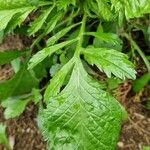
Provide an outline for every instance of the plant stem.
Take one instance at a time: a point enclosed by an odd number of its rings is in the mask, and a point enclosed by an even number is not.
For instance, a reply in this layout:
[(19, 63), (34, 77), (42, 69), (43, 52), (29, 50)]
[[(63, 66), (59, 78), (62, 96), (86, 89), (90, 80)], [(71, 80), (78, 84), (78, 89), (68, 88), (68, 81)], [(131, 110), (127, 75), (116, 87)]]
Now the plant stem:
[(85, 32), (86, 18), (87, 18), (86, 14), (83, 16), (82, 23), (79, 33), (78, 37), (78, 41), (75, 52), (75, 57), (80, 57), (80, 53), (83, 41), (84, 32)]
[[(21, 99), (26, 99), (31, 97), (32, 95), (33, 97), (33, 93), (32, 92), (28, 94), (25, 94), (18, 97)], [(43, 88), (38, 91), (41, 92), (45, 90), (47, 86), (44, 86)]]
[(147, 68), (148, 72), (150, 72), (150, 63), (146, 57), (145, 55), (140, 48), (132, 38), (131, 36), (126, 33), (123, 33), (122, 36), (124, 36), (129, 42), (130, 40), (130, 43), (135, 50), (137, 50), (137, 51), (143, 60)]

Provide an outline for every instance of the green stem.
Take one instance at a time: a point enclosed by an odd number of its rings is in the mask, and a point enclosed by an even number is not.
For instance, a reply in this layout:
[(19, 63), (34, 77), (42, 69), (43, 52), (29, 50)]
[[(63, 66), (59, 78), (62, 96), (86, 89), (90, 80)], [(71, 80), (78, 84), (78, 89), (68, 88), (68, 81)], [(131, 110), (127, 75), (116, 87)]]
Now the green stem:
[(143, 60), (148, 70), (149, 73), (150, 71), (150, 63), (146, 57), (145, 55), (140, 48), (132, 38), (131, 36), (126, 33), (123, 33), (122, 36), (123, 36), (129, 41), (130, 41), (131, 46), (136, 50), (137, 50), (137, 51)]
[(85, 30), (86, 20), (87, 16), (85, 15), (84, 15), (82, 20), (82, 24), (80, 29), (78, 37), (78, 41), (75, 52), (75, 57), (80, 57), (80, 53), (83, 41), (83, 38)]

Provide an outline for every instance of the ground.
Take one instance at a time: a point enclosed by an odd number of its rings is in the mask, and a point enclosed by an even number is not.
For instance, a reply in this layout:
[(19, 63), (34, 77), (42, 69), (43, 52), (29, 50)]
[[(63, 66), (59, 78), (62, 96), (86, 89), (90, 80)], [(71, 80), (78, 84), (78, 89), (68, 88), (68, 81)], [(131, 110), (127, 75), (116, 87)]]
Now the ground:
[[(139, 150), (141, 149), (143, 145), (150, 145), (150, 110), (146, 109), (145, 105), (144, 105), (147, 100), (148, 97), (150, 97), (150, 85), (147, 86), (141, 93), (137, 95), (133, 94), (131, 89), (132, 81), (126, 81), (118, 87), (118, 93), (120, 93), (118, 97), (117, 98), (120, 103), (124, 106), (128, 113), (128, 118), (124, 123), (122, 126), (122, 131), (121, 129), (120, 137), (117, 150)], [(6, 121), (3, 117), (3, 110), (4, 109), (0, 108), (0, 122), (6, 123), (7, 127), (7, 134), (10, 142), (14, 150), (45, 150), (46, 148), (46, 144), (43, 139), (41, 134), (37, 127), (36, 120), (36, 116), (38, 111), (36, 106), (32, 104), (29, 104), (25, 111), (19, 118), (8, 120)], [(23, 38), (18, 37), (20, 36), (10, 36), (8, 37), (7, 37), (4, 43), (0, 45), (0, 51), (8, 49), (22, 49), (26, 46), (23, 46), (29, 43)], [(5, 66), (0, 66), (0, 80), (5, 80), (10, 78), (13, 74), (13, 72), (10, 66), (11, 65), (3, 65)], [(0, 150), (4, 149), (1, 145)]]

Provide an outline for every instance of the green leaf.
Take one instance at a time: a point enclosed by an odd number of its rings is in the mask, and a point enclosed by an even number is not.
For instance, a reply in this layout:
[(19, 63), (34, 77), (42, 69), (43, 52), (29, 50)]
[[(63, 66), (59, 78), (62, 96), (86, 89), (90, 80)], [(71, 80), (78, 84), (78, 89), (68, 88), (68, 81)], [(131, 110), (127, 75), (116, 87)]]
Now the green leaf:
[[(6, 28), (8, 24), (14, 16), (19, 14), (20, 16), (24, 14), (27, 14), (24, 16), (26, 16), (34, 9), (36, 8), (32, 6), (24, 0), (22, 2), (18, 0), (13, 0), (13, 2), (8, 1), (4, 1), (0, 0), (0, 31)], [(14, 21), (12, 25), (14, 26), (15, 24), (15, 26), (19, 24), (20, 24), (20, 18), (18, 19), (15, 18), (15, 23)], [(21, 21), (25, 21), (22, 19), (25, 19), (25, 17), (21, 17)], [(11, 28), (10, 26), (9, 28)]]
[(44, 32), (45, 32), (45, 35), (50, 33), (52, 30), (53, 32), (53, 30), (55, 27), (57, 23), (62, 17), (63, 16), (62, 12), (56, 12), (56, 13), (50, 20), (47, 24)]
[(8, 140), (6, 136), (6, 126), (2, 124), (0, 124), (0, 144), (4, 145), (5, 146), (9, 149), (10, 149), (10, 146)]
[[(47, 68), (49, 68), (51, 65), (48, 58), (48, 61), (46, 58), (45, 61), (44, 61), (40, 63), (35, 67), (33, 69), (35, 75), (37, 79), (42, 80), (44, 76), (45, 78), (47, 75), (46, 67)], [(49, 66), (48, 67), (48, 65), (49, 65)], [(40, 70), (40, 71), (39, 72), (39, 70)]]
[[(104, 24), (103, 22), (103, 27), (100, 23), (99, 25), (96, 32), (91, 32), (85, 33), (91, 35), (95, 37), (93, 43), (94, 47), (100, 48), (104, 47), (102, 48), (106, 48), (110, 49), (109, 48), (111, 49), (113, 46), (113, 49), (121, 51), (122, 49), (122, 41), (117, 34), (115, 34), (117, 31), (117, 24), (110, 22), (105, 22)], [(103, 31), (104, 29), (105, 31), (105, 32)]]
[(20, 69), (21, 65), (21, 61), (20, 58), (18, 58), (16, 59), (12, 61), (11, 60), (11, 65), (15, 73), (17, 73)]
[(133, 84), (133, 91), (137, 93), (141, 91), (144, 87), (145, 86), (147, 85), (150, 80), (150, 73), (147, 73), (145, 74), (141, 77), (140, 78), (135, 80)]
[(57, 41), (67, 33), (73, 28), (82, 23), (77, 23), (75, 24), (74, 24), (70, 26), (63, 29), (50, 38), (49, 38), (47, 42), (47, 46), (51, 46), (51, 45), (55, 44), (56, 40)]
[(6, 64), (19, 57), (23, 55), (25, 52), (19, 51), (9, 51), (5, 52), (0, 52), (0, 65)]
[(31, 6), (31, 4), (26, 2), (28, 1), (26, 0), (7, 0), (3, 1), (5, 0), (0, 0), (0, 10), (2, 10), (6, 9), (7, 10), (20, 8), (24, 7)]
[(42, 96), (39, 89), (32, 89), (33, 100), (34, 104), (36, 104), (41, 101), (39, 100), (42, 100)]
[(61, 93), (56, 96), (51, 98), (48, 104), (46, 109), (41, 109), (38, 120), (39, 125), (42, 130), (45, 137), (48, 142), (48, 149), (59, 150), (76, 150), (74, 149), (81, 150), (97, 150), (101, 149), (106, 150), (115, 150), (118, 137), (120, 129), (120, 124), (124, 117), (124, 111), (116, 100), (107, 93), (99, 88), (99, 84), (89, 77), (82, 65), (81, 62), (76, 62), (72, 73), (71, 78), (68, 84)]
[(37, 53), (31, 58), (29, 62), (28, 69), (32, 69), (33, 68), (38, 64), (44, 60), (45, 58), (49, 56), (49, 57), (55, 52), (58, 50), (59, 50), (64, 47), (76, 41), (78, 39), (74, 39), (74, 40), (67, 41), (57, 44), (53, 46), (47, 47)]
[(42, 27), (46, 20), (48, 16), (51, 12), (53, 8), (54, 7), (50, 8), (49, 8), (43, 11), (41, 15), (36, 19), (35, 20), (34, 22), (31, 22), (30, 27), (28, 31), (28, 32), (30, 36), (33, 35)]
[(1, 103), (2, 107), (6, 108), (5, 109), (4, 113), (5, 119), (8, 119), (17, 117), (21, 115), (25, 109), (27, 104), (28, 104), (29, 100), (21, 100), (17, 98), (9, 98), (7, 99)]
[[(110, 7), (110, 6), (107, 1), (103, 0), (96, 0), (98, 6), (98, 10), (101, 16), (106, 20), (111, 20), (109, 19), (113, 18), (112, 13)], [(95, 11), (97, 11), (96, 9)]]
[(143, 146), (141, 150), (150, 150), (150, 146)]
[(61, 69), (62, 65), (63, 64), (59, 64), (57, 63), (53, 65), (52, 66), (50, 69), (50, 74), (52, 77)]
[(18, 74), (15, 74), (13, 78), (9, 80), (4, 82), (0, 82), (0, 100), (3, 100), (11, 96), (18, 96), (18, 95), (30, 93), (32, 89), (32, 88), (36, 87), (34, 88), (38, 87), (39, 83), (39, 82), (30, 71), (27, 70), (27, 66), (26, 64), (16, 73)]
[(63, 84), (65, 79), (69, 72), (72, 68), (74, 64), (74, 59), (72, 59), (60, 69), (60, 72), (59, 70), (51, 80), (50, 83), (47, 88), (44, 95), (44, 100), (45, 102), (49, 102), (50, 98), (57, 95), (60, 91), (61, 88)]
[(5, 34), (6, 33), (14, 32), (13, 31), (17, 26), (21, 26), (21, 25), (25, 20), (30, 13), (35, 9), (31, 7), (31, 8), (24, 12), (25, 13), (20, 14), (20, 13), (15, 15), (13, 18), (14, 19), (11, 19), (7, 26), (5, 30)]
[(118, 36), (115, 34), (111, 33), (107, 33), (99, 32), (101, 33), (97, 32), (86, 32), (85, 35), (90, 35), (95, 37), (102, 41), (109, 42), (115, 45), (118, 44)]
[(135, 75), (136, 73), (134, 69), (134, 65), (129, 61), (127, 55), (124, 54), (115, 50), (113, 50), (102, 48), (96, 48), (90, 47), (92, 48), (87, 48), (83, 50), (84, 55), (86, 60), (87, 60), (89, 64), (93, 65), (95, 64), (100, 70), (101, 71), (105, 72), (108, 77), (110, 78), (112, 75), (112, 74), (121, 79), (125, 79), (126, 77), (131, 79), (135, 79), (136, 77)]
[(76, 0), (58, 0), (57, 3), (58, 9), (62, 9), (66, 10), (66, 9), (70, 4), (75, 5), (76, 4)]
[(121, 17), (125, 15), (127, 19), (138, 17), (142, 17), (144, 14), (149, 13), (150, 13), (150, 1), (148, 0), (128, 0), (124, 1), (120, 0), (111, 0), (112, 6), (113, 9), (114, 7), (117, 14), (118, 12)]
[(118, 79), (114, 78), (108, 78), (107, 81), (108, 90), (112, 90), (116, 89), (119, 85), (120, 84), (123, 82), (121, 80), (117, 78)]

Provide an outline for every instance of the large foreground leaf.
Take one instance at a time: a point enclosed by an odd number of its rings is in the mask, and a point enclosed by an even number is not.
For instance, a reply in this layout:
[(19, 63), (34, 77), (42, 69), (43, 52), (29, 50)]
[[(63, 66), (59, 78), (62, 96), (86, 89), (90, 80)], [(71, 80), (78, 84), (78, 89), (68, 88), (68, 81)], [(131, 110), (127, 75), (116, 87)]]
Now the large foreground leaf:
[(46, 109), (42, 110), (39, 115), (39, 125), (42, 129), (49, 146), (47, 147), (51, 150), (115, 150), (119, 132), (120, 130), (120, 123), (124, 117), (124, 112), (118, 102), (107, 93), (101, 89), (99, 84), (89, 77), (82, 65), (81, 62), (75, 64), (71, 78), (68, 84), (64, 90), (58, 95), (50, 99), (49, 103)]

